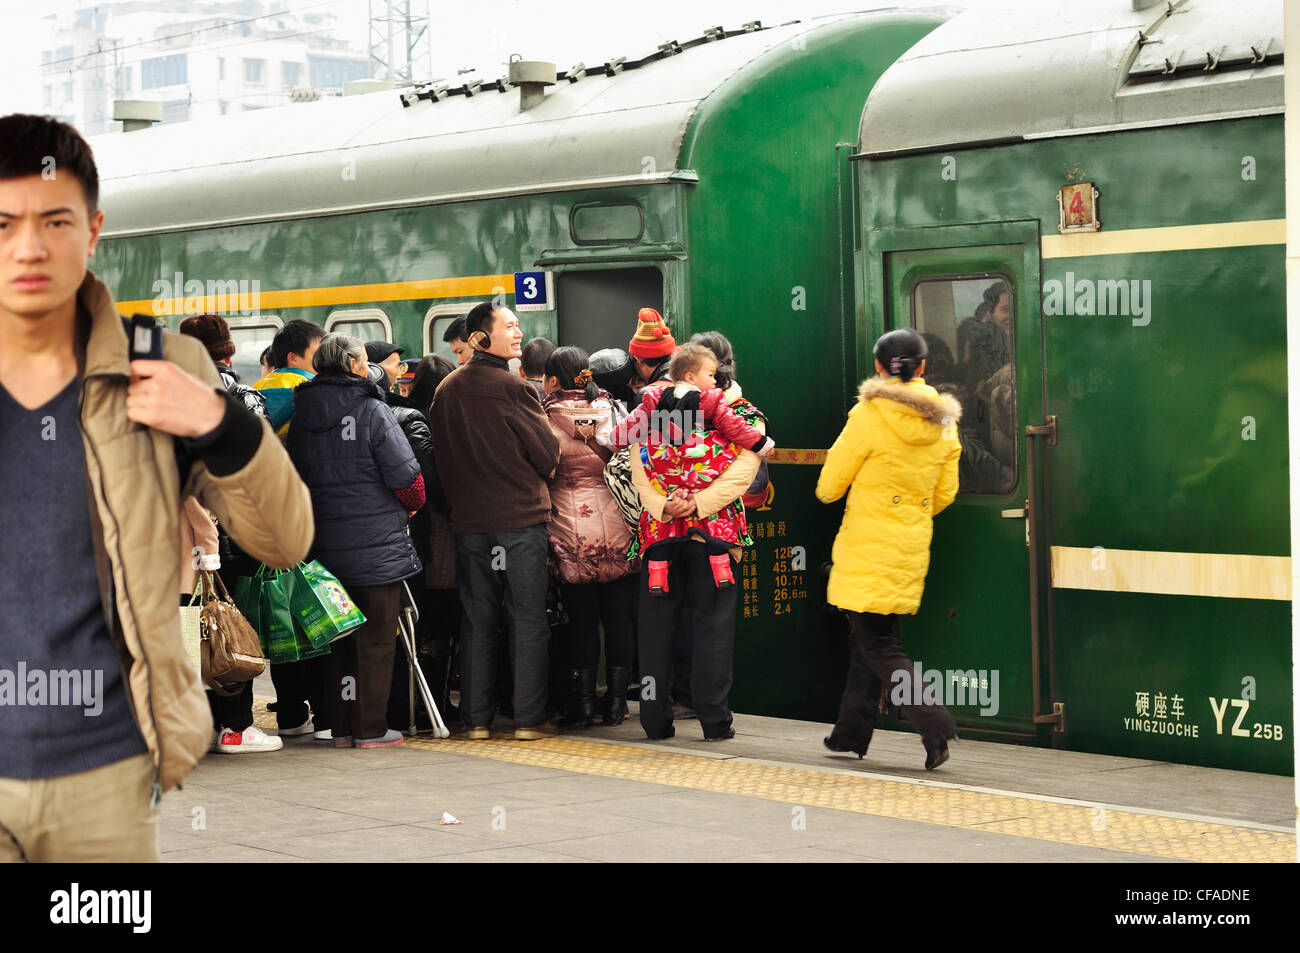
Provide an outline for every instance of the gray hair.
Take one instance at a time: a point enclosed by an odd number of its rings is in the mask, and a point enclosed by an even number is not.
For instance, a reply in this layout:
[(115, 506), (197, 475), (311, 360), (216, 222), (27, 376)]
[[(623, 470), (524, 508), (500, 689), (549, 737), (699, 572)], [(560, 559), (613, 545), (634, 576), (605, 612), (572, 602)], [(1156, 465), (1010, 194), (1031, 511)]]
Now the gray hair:
[(352, 375), (352, 359), (367, 363), (367, 356), (363, 342), (352, 336), (340, 333), (329, 333), (322, 339), (313, 359), (313, 365), (317, 374), (331, 374)]

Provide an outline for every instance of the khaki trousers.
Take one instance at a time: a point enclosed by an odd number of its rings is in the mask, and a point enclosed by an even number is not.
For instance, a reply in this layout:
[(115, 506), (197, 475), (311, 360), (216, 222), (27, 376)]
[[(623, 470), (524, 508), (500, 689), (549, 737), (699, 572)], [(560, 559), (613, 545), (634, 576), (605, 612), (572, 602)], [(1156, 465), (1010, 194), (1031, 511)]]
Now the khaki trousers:
[(148, 806), (156, 769), (149, 754), (143, 754), (87, 771), (45, 779), (27, 780), (0, 778), (0, 862), (159, 862), (158, 809)]

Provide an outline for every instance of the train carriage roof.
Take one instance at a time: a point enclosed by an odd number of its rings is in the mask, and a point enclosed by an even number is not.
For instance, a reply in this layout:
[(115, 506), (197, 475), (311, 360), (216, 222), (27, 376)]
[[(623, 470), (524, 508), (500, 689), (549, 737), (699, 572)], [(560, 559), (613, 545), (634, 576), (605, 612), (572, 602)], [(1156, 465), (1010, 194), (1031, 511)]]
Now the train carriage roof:
[(1131, 0), (1037, 0), (1031, 7), (1021, 3), (1014, 9), (966, 12), (935, 29), (887, 70), (869, 96), (860, 125), (859, 151), (869, 157), (996, 142), (1283, 112), (1282, 0), (1165, 0), (1139, 11)]
[(700, 103), (756, 60), (805, 33), (882, 14), (880, 10), (736, 33), (612, 75), (589, 73), (576, 82), (558, 81), (541, 104), (521, 112), (519, 89), (485, 87), (473, 95), (451, 95), (438, 101), (422, 99), (405, 108), (397, 90), (238, 113), (224, 117), (96, 137), (92, 142), (100, 172), (108, 236), (581, 187), (663, 181), (676, 170), (683, 139)]

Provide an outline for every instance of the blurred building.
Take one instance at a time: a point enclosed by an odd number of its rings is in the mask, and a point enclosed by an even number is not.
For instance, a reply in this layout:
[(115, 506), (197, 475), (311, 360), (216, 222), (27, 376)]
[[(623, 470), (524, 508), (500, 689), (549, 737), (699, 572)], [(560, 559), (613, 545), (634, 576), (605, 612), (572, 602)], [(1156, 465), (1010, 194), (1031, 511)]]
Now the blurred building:
[(245, 0), (123, 0), (93, 3), (84, 1), (43, 18), (47, 25), (41, 57), (43, 111), (68, 121), (90, 136), (121, 128), (111, 119), (114, 99), (146, 99), (163, 103), (163, 122), (178, 122), (285, 104), (299, 98), (340, 94), (343, 83), (369, 76), (369, 54), (336, 37), (337, 19), (325, 5), (299, 12), (281, 12), (284, 4)]

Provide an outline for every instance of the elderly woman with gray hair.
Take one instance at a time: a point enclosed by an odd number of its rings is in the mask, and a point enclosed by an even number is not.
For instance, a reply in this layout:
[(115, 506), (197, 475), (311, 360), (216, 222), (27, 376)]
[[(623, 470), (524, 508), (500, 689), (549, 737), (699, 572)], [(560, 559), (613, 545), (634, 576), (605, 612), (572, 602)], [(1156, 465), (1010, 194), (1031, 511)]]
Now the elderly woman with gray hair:
[(386, 405), (382, 390), (368, 379), (367, 355), (362, 341), (336, 332), (324, 337), (313, 358), (317, 376), (295, 390), (295, 414), (287, 439), (287, 451), (311, 493), (317, 530), (310, 554), (337, 576), (368, 622), (332, 646), (333, 744), (337, 747), (371, 747), (400, 743), (401, 733), (387, 728), (386, 711), (391, 683), (402, 580), (423, 570), (408, 531), (408, 517), (422, 506), (426, 497), (420, 468), (405, 436)]

